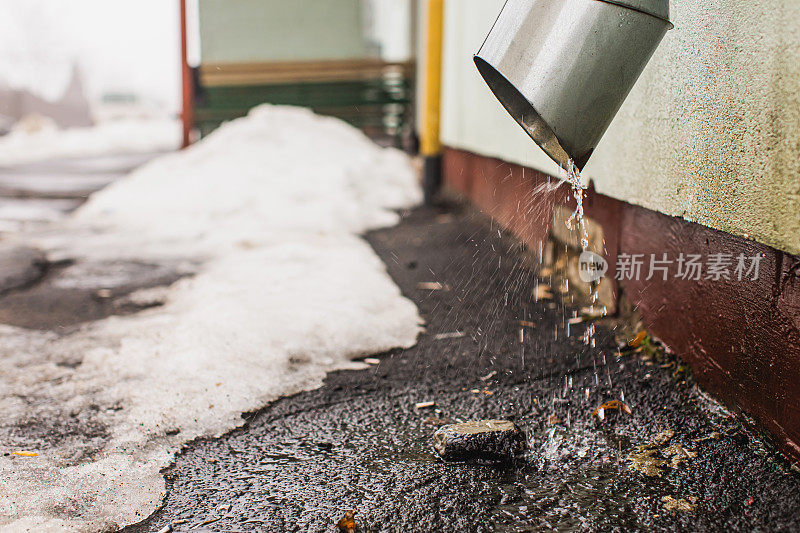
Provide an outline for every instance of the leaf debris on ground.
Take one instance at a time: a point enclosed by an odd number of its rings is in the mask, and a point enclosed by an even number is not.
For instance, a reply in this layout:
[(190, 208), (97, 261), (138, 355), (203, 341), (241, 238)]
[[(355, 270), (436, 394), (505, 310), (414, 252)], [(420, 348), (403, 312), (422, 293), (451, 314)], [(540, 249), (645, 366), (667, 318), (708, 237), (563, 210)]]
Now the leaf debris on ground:
[(661, 449), (656, 444), (647, 444), (640, 445), (635, 447), (633, 452), (630, 453), (627, 458), (630, 468), (651, 477), (661, 477), (665, 471), (666, 466), (676, 469), (681, 466), (685, 461), (697, 457), (697, 452), (690, 450), (679, 444), (674, 445)]
[(589, 306), (581, 308), (581, 316), (587, 321), (589, 321), (605, 317), (608, 313), (606, 306), (600, 307)]
[(349, 510), (344, 513), (344, 517), (337, 522), (337, 526), (341, 532), (346, 533), (355, 533), (357, 528), (354, 517), (357, 512), (356, 510)]
[(629, 467), (630, 468), (650, 477), (661, 477), (664, 471), (662, 467), (667, 466), (667, 460), (655, 455), (659, 452), (658, 448), (651, 444), (644, 444), (636, 447), (633, 452), (628, 455)]
[(626, 404), (619, 400), (615, 399), (605, 403), (598, 407), (592, 412), (592, 416), (596, 416), (602, 421), (605, 417), (605, 411), (610, 410), (618, 410), (630, 415), (632, 415), (632, 411), (630, 407)]
[(661, 498), (664, 503), (664, 508), (674, 514), (676, 511), (694, 513), (696, 510), (697, 506), (694, 502), (697, 498), (690, 498), (691, 502), (684, 499), (676, 499), (671, 496), (665, 496)]
[(444, 290), (449, 290), (448, 286), (439, 282), (421, 282), (417, 284), (417, 288), (421, 290), (439, 291)]
[(629, 348), (638, 348), (642, 346), (648, 338), (648, 334), (646, 330), (642, 330), (632, 339), (629, 340), (627, 344)]
[(463, 338), (466, 334), (460, 330), (455, 332), (441, 333), (434, 335), (434, 340), (439, 340), (452, 339)]
[(534, 297), (535, 301), (545, 300), (549, 300), (553, 297), (550, 286), (545, 284), (538, 284), (534, 291)]

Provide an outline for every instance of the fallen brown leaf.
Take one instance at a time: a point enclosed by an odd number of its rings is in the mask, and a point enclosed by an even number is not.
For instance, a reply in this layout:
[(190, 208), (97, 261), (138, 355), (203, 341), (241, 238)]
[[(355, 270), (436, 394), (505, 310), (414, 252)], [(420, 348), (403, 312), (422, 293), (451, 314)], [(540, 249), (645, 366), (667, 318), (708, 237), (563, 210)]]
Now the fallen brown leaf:
[(540, 284), (535, 287), (534, 293), (534, 297), (535, 301), (546, 300), (550, 300), (553, 296), (551, 292), (551, 286), (544, 284)]
[(628, 455), (627, 459), (630, 463), (629, 468), (640, 472), (645, 475), (652, 477), (661, 477), (663, 473), (663, 467), (668, 464), (665, 459), (656, 456), (659, 450), (651, 445), (642, 445), (636, 447), (634, 451)]
[(355, 533), (357, 528), (354, 518), (355, 513), (356, 515), (356, 510), (345, 511), (344, 517), (337, 522), (337, 526), (341, 532), (348, 533)]
[(646, 339), (648, 335), (646, 330), (642, 330), (632, 339), (628, 341), (628, 346), (632, 348), (639, 348), (643, 344)]
[(454, 339), (463, 338), (466, 334), (461, 331), (457, 331), (453, 332), (441, 333), (434, 335), (433, 339), (438, 341), (439, 340)]
[(664, 508), (672, 513), (674, 513), (678, 511), (691, 513), (695, 512), (697, 506), (684, 499), (676, 499), (671, 496), (665, 496), (661, 499), (664, 503)]
[(632, 415), (632, 411), (628, 405), (619, 400), (615, 399), (605, 403), (600, 406), (593, 411), (592, 416), (598, 416), (602, 420), (604, 417), (604, 411), (609, 410), (619, 410), (627, 414)]
[(691, 450), (686, 449), (681, 445), (674, 445), (661, 449), (657, 445), (651, 444), (644, 444), (635, 447), (633, 452), (628, 455), (629, 467), (651, 477), (661, 477), (664, 472), (665, 467), (677, 468), (685, 461), (697, 457), (697, 453)]
[(589, 307), (583, 307), (581, 310), (581, 316), (585, 321), (589, 321), (594, 320), (605, 317), (607, 314), (607, 309), (604, 307), (596, 307), (593, 306)]

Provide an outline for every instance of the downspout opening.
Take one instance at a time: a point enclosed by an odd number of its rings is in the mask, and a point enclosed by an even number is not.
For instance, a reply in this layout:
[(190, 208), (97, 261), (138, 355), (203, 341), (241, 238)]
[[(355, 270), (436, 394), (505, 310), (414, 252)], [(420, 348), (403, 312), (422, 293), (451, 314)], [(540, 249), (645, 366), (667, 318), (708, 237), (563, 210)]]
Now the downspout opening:
[(555, 133), (521, 92), (501, 73), (485, 60), (476, 55), (474, 61), (476, 67), (494, 95), (507, 111), (523, 129), (544, 151), (551, 158), (562, 168), (566, 168), (568, 162), (571, 158), (580, 170), (589, 159), (591, 152), (574, 158), (567, 152)]

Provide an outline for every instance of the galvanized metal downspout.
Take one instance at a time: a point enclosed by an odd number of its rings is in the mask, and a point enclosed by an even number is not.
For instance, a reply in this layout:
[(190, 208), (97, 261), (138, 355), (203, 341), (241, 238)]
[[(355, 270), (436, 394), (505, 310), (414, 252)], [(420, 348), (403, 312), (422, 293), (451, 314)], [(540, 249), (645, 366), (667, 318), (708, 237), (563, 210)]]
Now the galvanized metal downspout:
[(666, 32), (670, 29), (668, 0), (508, 0), (475, 59), (477, 68), (499, 101), (535, 142), (557, 163), (564, 168), (571, 159), (580, 169), (584, 166)]
[(599, 0), (607, 3), (614, 4), (636, 10), (659, 18), (671, 24), (670, 19), (669, 0)]

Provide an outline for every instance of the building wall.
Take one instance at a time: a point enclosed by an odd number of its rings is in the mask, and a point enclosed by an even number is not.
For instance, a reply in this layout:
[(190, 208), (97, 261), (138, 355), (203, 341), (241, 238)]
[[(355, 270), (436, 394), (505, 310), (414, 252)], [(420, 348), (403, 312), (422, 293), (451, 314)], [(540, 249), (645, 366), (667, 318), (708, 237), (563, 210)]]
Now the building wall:
[(314, 0), (200, 0), (199, 6), (201, 59), (203, 63), (247, 62), (287, 60), (344, 59), (363, 57), (369, 53), (365, 35), (361, 0), (339, 0), (335, 2)]
[[(751, 239), (791, 253), (800, 253), (800, 3), (795, 0), (673, 0), (670, 12), (676, 28), (669, 32), (584, 171), (584, 178), (592, 180), (599, 193)], [(459, 0), (446, 3), (443, 141), (450, 146), (524, 165), (555, 175), (559, 170), (502, 109), (478, 75), (471, 60), (502, 7), (504, 0)]]

